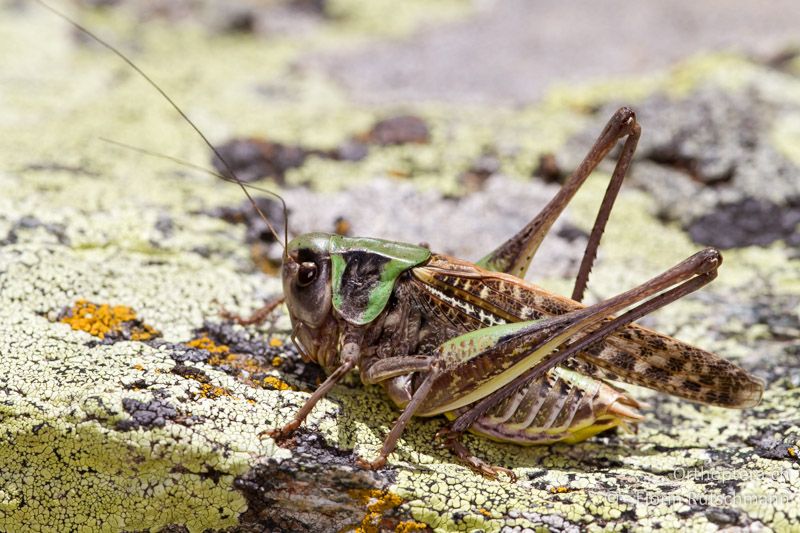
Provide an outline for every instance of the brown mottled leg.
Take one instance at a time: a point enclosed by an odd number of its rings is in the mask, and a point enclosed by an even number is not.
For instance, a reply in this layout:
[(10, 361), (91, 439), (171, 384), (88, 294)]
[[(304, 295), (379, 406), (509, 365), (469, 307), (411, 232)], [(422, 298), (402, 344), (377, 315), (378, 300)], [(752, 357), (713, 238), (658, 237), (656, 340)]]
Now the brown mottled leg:
[(641, 129), (635, 118), (630, 130), (602, 201), (585, 250), (573, 290), (572, 299), (578, 302), (582, 301), (599, 244), (615, 200), (631, 162), (641, 134)]
[(357, 464), (363, 468), (376, 469), (385, 465), (388, 456), (394, 449), (406, 426), (419, 407), (428, 395), (435, 380), (441, 373), (433, 367), (429, 372), (421, 384), (414, 393), (411, 401), (407, 404), (402, 413), (395, 423), (392, 429), (385, 439), (378, 456), (374, 461), (366, 461), (362, 459), (357, 459)]
[(285, 301), (285, 296), (279, 296), (271, 299), (262, 307), (253, 312), (249, 317), (243, 317), (237, 314), (231, 313), (224, 309), (220, 310), (220, 315), (223, 319), (233, 321), (241, 325), (245, 326), (263, 323), (275, 310), (280, 305)]
[[(562, 186), (556, 195), (530, 223), (502, 245), (479, 261), (479, 265), (490, 270), (507, 273), (524, 278), (532, 259), (545, 236), (555, 221), (591, 173), (620, 139), (628, 136), (623, 153), (617, 163), (611, 182), (607, 191), (587, 248), (581, 270), (586, 272), (579, 279), (587, 277), (595, 254), (596, 248), (623, 177), (627, 170), (640, 133), (634, 112), (629, 108), (623, 107), (614, 114), (580, 165)], [(579, 293), (577, 285), (575, 293)], [(585, 286), (585, 280), (581, 283)]]
[(357, 343), (347, 343), (342, 349), (342, 363), (314, 392), (300, 409), (292, 420), (281, 428), (261, 433), (271, 436), (273, 439), (278, 440), (285, 438), (301, 425), (318, 401), (325, 397), (335, 384), (340, 380), (351, 370), (355, 367), (358, 361), (360, 349)]
[(492, 465), (472, 454), (461, 441), (461, 437), (462, 433), (453, 431), (448, 428), (444, 428), (437, 433), (436, 437), (444, 440), (444, 446), (448, 448), (456, 457), (468, 467), (475, 472), (483, 475), (493, 480), (497, 479), (501, 473), (506, 474), (511, 482), (515, 482), (517, 478), (514, 472), (510, 469)]

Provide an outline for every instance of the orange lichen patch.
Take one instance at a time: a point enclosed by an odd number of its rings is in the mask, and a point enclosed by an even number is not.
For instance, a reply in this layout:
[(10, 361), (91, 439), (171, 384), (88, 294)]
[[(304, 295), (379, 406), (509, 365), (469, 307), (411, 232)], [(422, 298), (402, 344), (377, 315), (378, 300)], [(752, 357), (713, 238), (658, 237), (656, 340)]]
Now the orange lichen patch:
[(565, 486), (554, 486), (549, 488), (549, 491), (553, 494), (561, 494), (571, 492), (574, 490), (569, 487)]
[(206, 336), (204, 336), (185, 343), (191, 347), (206, 350), (212, 354), (207, 363), (213, 366), (227, 366), (233, 369), (246, 372), (249, 375), (259, 372), (263, 372), (264, 369), (255, 359), (231, 352), (227, 345), (217, 344)]
[(271, 347), (280, 347), (283, 345), (283, 341), (276, 337), (274, 337), (270, 339), (269, 343)]
[[(273, 368), (281, 365), (283, 361), (281, 357), (277, 356), (272, 359), (270, 367), (262, 361), (252, 356), (232, 352), (229, 346), (217, 343), (208, 337), (204, 335), (186, 343), (189, 347), (206, 350), (211, 354), (206, 363), (218, 367), (223, 367), (228, 374), (232, 375), (242, 382), (254, 387), (278, 390), (295, 390), (293, 387), (276, 377), (271, 376), (263, 377), (265, 373)], [(208, 391), (210, 395), (203, 395), (207, 397), (216, 397)], [(269, 343), (275, 347), (274, 340)]]
[(286, 390), (295, 390), (292, 386), (276, 377), (270, 376), (265, 376), (262, 381), (262, 385), (267, 388), (270, 388), (281, 391)]
[(488, 518), (492, 518), (492, 513), (488, 510), (484, 508), (480, 508), (478, 511), (480, 514)]
[(411, 520), (413, 521), (405, 521), (398, 523), (395, 529), (395, 533), (409, 533), (415, 531), (429, 530), (429, 528), (426, 524), (418, 522)]
[(216, 386), (209, 383), (200, 383), (200, 391), (199, 395), (204, 398), (214, 399), (219, 398), (225, 396), (232, 396), (230, 392), (226, 389), (222, 387)]
[(216, 355), (216, 354), (209, 358), (208, 363), (213, 366), (227, 366), (239, 372), (237, 377), (244, 378), (243, 381), (252, 384), (248, 377), (259, 372), (264, 372), (266, 369), (254, 358), (239, 354), (234, 353), (230, 353), (223, 356), (222, 354)]
[(354, 489), (349, 492), (350, 496), (366, 505), (367, 513), (362, 520), (360, 525), (353, 530), (359, 533), (376, 533), (380, 530), (383, 530), (382, 523), (385, 513), (399, 506), (403, 501), (401, 497), (393, 493), (386, 490), (372, 489)]
[(141, 371), (143, 371), (146, 369), (140, 364), (134, 364), (132, 367), (133, 369)]
[(787, 450), (787, 452), (791, 458), (796, 458), (798, 457), (798, 453), (797, 449), (793, 447), (789, 447)]
[(159, 332), (154, 328), (139, 321), (135, 312), (129, 307), (120, 305), (112, 306), (108, 304), (97, 304), (84, 300), (77, 300), (73, 306), (59, 321), (71, 326), (73, 330), (79, 330), (87, 332), (101, 339), (108, 337), (119, 337), (123, 339), (138, 341), (146, 341), (158, 336)]
[(223, 387), (217, 386), (211, 383), (209, 378), (203, 370), (195, 367), (184, 365), (176, 365), (171, 372), (184, 378), (196, 381), (199, 385), (199, 392), (194, 393), (195, 398), (201, 398), (216, 399), (224, 396), (229, 397), (234, 396), (229, 390)]
[(216, 343), (205, 335), (186, 343), (186, 345), (194, 348), (206, 350), (212, 354), (207, 363), (213, 366), (228, 366), (237, 370), (248, 372), (250, 374), (264, 370), (258, 362), (252, 358), (231, 352), (229, 346)]
[(225, 345), (219, 345), (217, 344), (206, 336), (202, 336), (186, 343), (187, 346), (194, 348), (205, 350), (214, 354), (225, 354), (230, 353), (230, 348)]

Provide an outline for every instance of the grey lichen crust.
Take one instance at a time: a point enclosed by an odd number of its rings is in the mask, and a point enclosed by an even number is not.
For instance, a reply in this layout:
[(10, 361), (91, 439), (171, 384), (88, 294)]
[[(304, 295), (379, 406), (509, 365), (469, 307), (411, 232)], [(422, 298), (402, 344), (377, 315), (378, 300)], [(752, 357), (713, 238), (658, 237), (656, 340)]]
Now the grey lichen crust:
[[(608, 434), (578, 445), (525, 448), (466, 437), (467, 447), (488, 461), (515, 470), (519, 482), (491, 481), (472, 473), (435, 444), (442, 419), (414, 420), (384, 470), (369, 473), (355, 467), (355, 457), (373, 458), (397, 413), (379, 387), (365, 387), (352, 378), (319, 404), (296, 437), (280, 446), (262, 433), (288, 421), (316, 384), (319, 374), (302, 363), (288, 341), (283, 310), (266, 326), (243, 328), (221, 318), (220, 308), (245, 314), (281, 290), (277, 278), (254, 270), (242, 228), (211, 216), (212, 208), (241, 202), (241, 191), (206, 176), (176, 172), (169, 164), (133, 155), (94, 141), (99, 135), (119, 138), (198, 162), (209, 159), (203, 147), (139, 79), (102, 51), (76, 47), (59, 21), (33, 9), (0, 21), (2, 32), (27, 45), (24, 56), (0, 48), (0, 60), (21, 77), (10, 80), (1, 117), (9, 132), (0, 179), (0, 510), (0, 531), (308, 530), (381, 529), (453, 531), (550, 530), (800, 530), (800, 260), (788, 237), (766, 246), (729, 249), (716, 283), (649, 319), (648, 324), (726, 356), (768, 380), (762, 405), (744, 412), (699, 406), (638, 389), (633, 393), (651, 406), (636, 435)], [(488, 216), (481, 238), (496, 242), (535, 211), (557, 187), (526, 179), (542, 151), (574, 150), (566, 141), (596, 120), (586, 110), (611, 104), (607, 89), (623, 88), (625, 101), (659, 107), (655, 92), (690, 109), (692, 98), (708, 103), (714, 90), (745, 99), (756, 90), (783, 114), (763, 117), (764, 142), (781, 154), (780, 166), (797, 177), (800, 86), (796, 76), (736, 57), (694, 58), (661, 78), (556, 92), (542, 104), (524, 109), (418, 109), (433, 131), (429, 145), (377, 147), (360, 163), (317, 159), (287, 173), (287, 183), (309, 185), (286, 194), (298, 216), (299, 229), (331, 230), (336, 215), (351, 219), (356, 233), (418, 241), (440, 239), (451, 253), (480, 255), (474, 243), (447, 243), (458, 231), (442, 229), (448, 208), (429, 214), (434, 205), (452, 206), (452, 227), (465, 227), (531, 192), (506, 221)], [(329, 81), (290, 72), (286, 65), (309, 47), (326, 48), (361, 27), (318, 31), (299, 42), (283, 37), (271, 47), (247, 38), (208, 37), (191, 25), (166, 28), (154, 21), (138, 39), (145, 51), (134, 59), (167, 85), (212, 138), (258, 133), (315, 147), (335, 145), (390, 111), (359, 108), (349, 103)], [(622, 191), (589, 286), (592, 300), (610, 296), (663, 270), (699, 248), (682, 229), (720, 204), (754, 195), (752, 170), (733, 193), (703, 192), (701, 211), (676, 209), (667, 225), (658, 185)], [(600, 172), (577, 197), (550, 248), (551, 261), (534, 263), (536, 281), (555, 291), (567, 294), (571, 283), (565, 276), (577, 259), (608, 176)], [(482, 189), (463, 199), (454, 198), (461, 176), (489, 147), (499, 167)], [(372, 233), (369, 221), (394, 207), (408, 226), (394, 235)], [(124, 16), (97, 20), (117, 27), (123, 42), (130, 22)], [(363, 199), (398, 190), (403, 197), (368, 203)], [(371, 222), (391, 233), (392, 217)], [(263, 68), (256, 76), (239, 67), (250, 62)]]

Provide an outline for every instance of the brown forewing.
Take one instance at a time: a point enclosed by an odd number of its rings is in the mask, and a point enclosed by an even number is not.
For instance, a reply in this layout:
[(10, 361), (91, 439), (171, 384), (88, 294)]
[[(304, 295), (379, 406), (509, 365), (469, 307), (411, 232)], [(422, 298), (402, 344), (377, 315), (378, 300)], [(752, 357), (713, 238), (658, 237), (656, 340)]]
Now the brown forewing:
[[(564, 365), (597, 377), (615, 379), (647, 387), (698, 402), (728, 407), (747, 407), (757, 404), (763, 390), (763, 383), (742, 369), (717, 355), (633, 323)], [(449, 321), (456, 331), (467, 331), (502, 323), (536, 319), (562, 314), (585, 306), (579, 303), (512, 276), (485, 270), (469, 262), (434, 253), (428, 264), (412, 269), (411, 284), (425, 310)]]

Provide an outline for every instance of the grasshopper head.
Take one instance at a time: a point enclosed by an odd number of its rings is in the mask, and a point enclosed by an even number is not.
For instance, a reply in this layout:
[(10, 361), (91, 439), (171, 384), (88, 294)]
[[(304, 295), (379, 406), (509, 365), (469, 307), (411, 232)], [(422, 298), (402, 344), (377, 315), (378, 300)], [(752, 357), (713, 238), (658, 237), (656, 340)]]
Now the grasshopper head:
[(337, 367), (340, 330), (345, 323), (357, 328), (365, 327), (383, 313), (392, 295), (396, 281), (404, 272), (428, 260), (431, 254), (427, 248), (382, 239), (348, 237), (321, 233), (309, 233), (293, 239), (286, 247), (282, 274), (285, 300), (292, 320), (294, 334), (305, 354), (306, 359), (315, 361), (328, 370)]
[(336, 353), (335, 322), (332, 311), (332, 289), (330, 239), (331, 235), (320, 233), (309, 233), (297, 237), (288, 243), (284, 257), (282, 272), (283, 290), (293, 327), (294, 333), (307, 357), (328, 369), (335, 364)]

